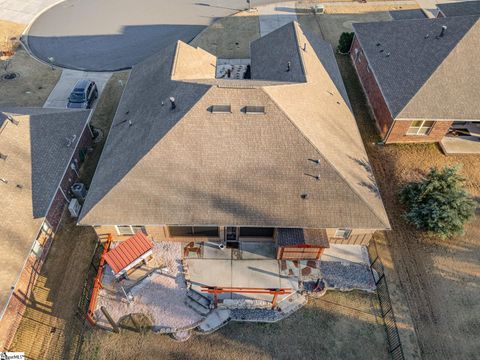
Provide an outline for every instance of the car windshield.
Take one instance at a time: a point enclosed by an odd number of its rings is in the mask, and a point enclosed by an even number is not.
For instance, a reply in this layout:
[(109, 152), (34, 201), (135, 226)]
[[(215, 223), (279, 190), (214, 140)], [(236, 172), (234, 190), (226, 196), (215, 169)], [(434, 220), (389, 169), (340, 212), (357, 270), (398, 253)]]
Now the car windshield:
[(85, 97), (83, 92), (72, 92), (69, 98), (69, 101), (75, 103), (80, 103), (85, 101)]

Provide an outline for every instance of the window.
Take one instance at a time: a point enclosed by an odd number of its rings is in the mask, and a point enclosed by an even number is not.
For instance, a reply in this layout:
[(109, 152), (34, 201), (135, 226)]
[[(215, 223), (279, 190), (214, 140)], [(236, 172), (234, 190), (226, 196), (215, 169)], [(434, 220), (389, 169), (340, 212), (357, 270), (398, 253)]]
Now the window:
[(219, 237), (219, 231), (218, 227), (198, 226), (199, 227), (183, 226), (170, 226), (168, 228), (170, 236), (171, 237)]
[(142, 232), (146, 235), (146, 231), (144, 227), (139, 225), (118, 225), (117, 227), (116, 225), (117, 234), (120, 235), (133, 235), (141, 231)]
[(240, 228), (240, 237), (269, 237), (267, 238), (273, 237), (274, 232), (274, 228), (270, 228), (252, 227), (244, 227)]
[(337, 229), (335, 233), (335, 238), (339, 238), (348, 239), (350, 236), (352, 231), (349, 229)]
[(412, 122), (406, 134), (409, 135), (428, 135), (435, 123), (435, 121), (430, 121), (424, 120), (422, 121), (412, 121)]
[(210, 108), (210, 112), (213, 113), (231, 113), (231, 105), (212, 105)]
[(32, 250), (31, 250), (33, 254), (37, 259), (41, 258), (41, 257), (43, 253), (43, 246), (36, 240), (33, 245)]
[(265, 114), (265, 107), (263, 106), (245, 106), (244, 109), (243, 109), (246, 114), (250, 114), (257, 115)]

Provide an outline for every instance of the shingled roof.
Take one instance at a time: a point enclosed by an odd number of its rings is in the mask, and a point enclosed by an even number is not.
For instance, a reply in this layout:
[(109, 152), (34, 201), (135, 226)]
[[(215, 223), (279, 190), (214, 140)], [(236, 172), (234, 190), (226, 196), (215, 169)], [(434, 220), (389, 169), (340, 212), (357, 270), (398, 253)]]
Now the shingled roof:
[[(457, 119), (471, 120), (480, 119), (480, 69), (478, 62), (480, 51), (478, 40), (480, 33), (480, 24), (478, 16), (410, 20), (353, 24), (354, 30), (391, 113), (393, 118), (446, 120)], [(442, 26), (447, 27), (442, 34)]]
[(79, 110), (63, 110), (36, 108), (0, 108), (0, 152), (5, 158), (0, 159), (0, 197), (1, 201), (0, 212), (2, 231), (0, 235), (0, 252), (2, 256), (2, 265), (0, 269), (0, 314), (8, 299), (10, 288), (14, 286), (28, 256), (49, 208), (50, 204), (75, 148), (75, 142), (68, 148), (66, 138), (78, 139), (86, 125), (89, 111)]
[(480, 1), (463, 1), (459, 2), (441, 3), (437, 4), (437, 7), (446, 17), (459, 16), (480, 15)]
[[(275, 44), (268, 36), (279, 36), (273, 33), (252, 44), (252, 80), (233, 81), (204, 78), (205, 70), (186, 70), (189, 80), (172, 80), (172, 67), (185, 59), (175, 58), (175, 54), (188, 53), (177, 49), (188, 45), (180, 43), (134, 67), (121, 101), (80, 218), (80, 224), (89, 225), (139, 224), (148, 225), (231, 225), (311, 228), (346, 227), (379, 229), (388, 228), (389, 223), (373, 177), (362, 141), (348, 103), (345, 90), (330, 46), (322, 41), (314, 40), (302, 31), (296, 22), (277, 30), (284, 33)], [(301, 61), (291, 61), (292, 77), (281, 76), (286, 67), (277, 66), (276, 47), (293, 48), (292, 57), (297, 56)], [(230, 105), (231, 112), (211, 112), (212, 105)], [(260, 56), (268, 73), (255, 71)], [(260, 53), (265, 45), (272, 51), (270, 58)], [(175, 97), (176, 108), (172, 111), (168, 98)], [(250, 113), (247, 107), (258, 107), (262, 112)], [(204, 63), (210, 66), (209, 54), (198, 52), (207, 59)], [(298, 50), (306, 42), (308, 51)]]

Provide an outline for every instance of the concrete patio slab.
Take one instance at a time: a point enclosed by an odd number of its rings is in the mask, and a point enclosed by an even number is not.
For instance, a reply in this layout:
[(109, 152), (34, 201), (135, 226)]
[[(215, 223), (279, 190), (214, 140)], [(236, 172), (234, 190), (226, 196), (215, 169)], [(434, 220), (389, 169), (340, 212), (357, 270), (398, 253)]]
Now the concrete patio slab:
[(355, 245), (349, 245), (331, 244), (330, 248), (326, 249), (324, 253), (321, 258), (322, 262), (334, 261), (337, 262), (350, 262), (369, 265), (369, 261), (368, 252), (365, 246)]
[(476, 136), (467, 136), (463, 137), (444, 137), (440, 143), (440, 146), (445, 154), (480, 154), (480, 137)]
[(241, 258), (244, 260), (271, 260), (276, 258), (276, 248), (274, 243), (270, 241), (265, 241), (261, 242), (240, 242)]
[(260, 33), (262, 37), (287, 24), (293, 21), (297, 21), (296, 10), (296, 2), (290, 1), (262, 6), (258, 8), (260, 25)]

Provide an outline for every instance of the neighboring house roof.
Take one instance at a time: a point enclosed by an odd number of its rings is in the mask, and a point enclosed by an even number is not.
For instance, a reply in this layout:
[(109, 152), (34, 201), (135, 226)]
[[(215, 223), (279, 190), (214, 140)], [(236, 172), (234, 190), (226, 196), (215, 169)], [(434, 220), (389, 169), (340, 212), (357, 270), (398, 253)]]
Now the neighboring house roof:
[(420, 9), (409, 9), (405, 10), (397, 10), (391, 11), (389, 12), (391, 16), (394, 20), (398, 20), (417, 19), (425, 19), (426, 17), (425, 13)]
[(437, 8), (447, 17), (459, 16), (480, 15), (480, 1), (464, 1), (460, 2), (443, 3), (437, 4)]
[[(480, 24), (478, 16), (367, 23), (353, 24), (355, 32), (388, 106), (393, 118), (450, 120), (454, 119), (475, 120), (480, 119), (480, 67), (478, 61), (480, 54), (478, 39), (480, 35)], [(442, 25), (447, 27), (442, 36)]]
[(153, 248), (153, 244), (142, 232), (138, 232), (137, 234), (122, 242), (117, 246), (105, 254), (105, 260), (112, 269), (115, 275), (117, 274), (147, 253)]
[(2, 256), (2, 265), (0, 269), (0, 315), (7, 302), (11, 287), (14, 286), (22, 270), (54, 195), (76, 146), (76, 142), (67, 148), (67, 139), (75, 135), (77, 140), (85, 127), (89, 111), (77, 110), (61, 110), (37, 108), (0, 108), (0, 153), (6, 156), (6, 160), (0, 159), (0, 213), (2, 232), (0, 236), (0, 252)]
[[(279, 33), (272, 33), (252, 44), (252, 80), (235, 80), (202, 79), (203, 70), (188, 71), (190, 80), (198, 76), (198, 80), (176, 81), (171, 79), (172, 67), (186, 59), (175, 59), (176, 48), (168, 49), (134, 67), (121, 101), (79, 220), (80, 224), (91, 225), (139, 224), (144, 225), (229, 225), (314, 228), (339, 227), (388, 228), (389, 222), (377, 189), (360, 135), (346, 98), (346, 92), (330, 46), (303, 33), (296, 22), (277, 30), (285, 35), (278, 37), (279, 43), (272, 42), (270, 36), (276, 37)], [(278, 52), (277, 46), (298, 49), (290, 56), (300, 58), (302, 63), (291, 61), (291, 70), (297, 78), (305, 78), (305, 82), (287, 83), (293, 80), (283, 76), (284, 67), (275, 67)], [(261, 65), (269, 69), (269, 76), (257, 75), (255, 68), (262, 56)], [(211, 112), (212, 105), (230, 105), (231, 112)], [(250, 114), (247, 105), (264, 108), (264, 113)], [(172, 111), (168, 102), (169, 97), (175, 97), (177, 108)], [(271, 58), (259, 53), (264, 46), (271, 50)], [(299, 50), (307, 43), (307, 51)], [(210, 67), (210, 59), (204, 63)], [(305, 200), (301, 194), (309, 194)]]

